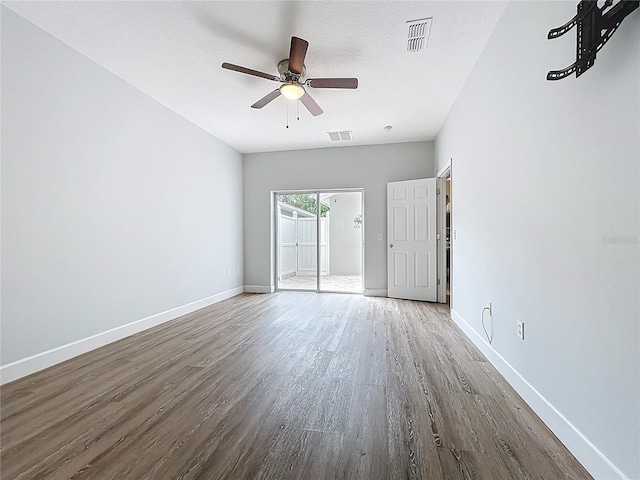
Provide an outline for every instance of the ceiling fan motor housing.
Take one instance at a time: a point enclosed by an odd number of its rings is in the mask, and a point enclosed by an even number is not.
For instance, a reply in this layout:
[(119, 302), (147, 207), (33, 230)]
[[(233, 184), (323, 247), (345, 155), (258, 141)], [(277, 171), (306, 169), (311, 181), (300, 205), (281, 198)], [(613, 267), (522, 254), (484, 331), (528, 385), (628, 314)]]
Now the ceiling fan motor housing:
[(298, 75), (289, 71), (289, 58), (281, 60), (278, 64), (277, 69), (281, 77), (282, 81), (296, 81), (303, 84), (306, 72), (306, 67), (303, 67), (302, 71), (300, 75)]

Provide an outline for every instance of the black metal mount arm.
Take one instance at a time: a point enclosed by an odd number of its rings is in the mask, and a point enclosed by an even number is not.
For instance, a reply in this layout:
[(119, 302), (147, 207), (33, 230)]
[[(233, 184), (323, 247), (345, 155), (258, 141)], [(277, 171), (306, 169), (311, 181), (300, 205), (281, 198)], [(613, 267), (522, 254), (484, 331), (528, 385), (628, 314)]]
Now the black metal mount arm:
[(602, 8), (598, 8), (596, 0), (581, 0), (577, 6), (577, 14), (563, 26), (550, 30), (547, 39), (559, 38), (577, 25), (576, 61), (565, 69), (548, 71), (547, 80), (558, 80), (566, 77), (575, 72), (577, 77), (584, 73), (594, 64), (597, 53), (612, 36), (623, 20), (627, 16), (640, 6), (640, 0), (621, 0), (613, 7), (613, 0), (607, 0)]

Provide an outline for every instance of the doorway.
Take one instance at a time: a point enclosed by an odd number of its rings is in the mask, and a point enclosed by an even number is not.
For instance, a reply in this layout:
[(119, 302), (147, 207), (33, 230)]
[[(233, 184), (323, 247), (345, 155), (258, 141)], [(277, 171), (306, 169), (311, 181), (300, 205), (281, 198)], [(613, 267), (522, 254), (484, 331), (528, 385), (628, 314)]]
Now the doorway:
[(341, 190), (307, 190), (274, 192), (275, 232), (275, 280), (276, 290), (288, 290), (362, 294), (364, 290), (364, 254), (363, 189), (358, 189)]
[(446, 271), (445, 275), (446, 283), (446, 303), (450, 304), (451, 288), (451, 260), (452, 256), (451, 215), (452, 200), (451, 181), (450, 175), (445, 181), (446, 186), (445, 190), (446, 194), (445, 199), (445, 255), (445, 261)]
[(445, 240), (438, 243), (438, 277), (440, 281), (438, 293), (438, 301), (441, 303), (447, 303), (453, 309), (453, 250), (456, 233), (453, 227), (453, 200), (452, 177), (452, 160), (449, 160), (438, 173), (437, 178), (439, 190), (445, 194), (439, 196), (438, 211), (438, 231), (440, 238)]

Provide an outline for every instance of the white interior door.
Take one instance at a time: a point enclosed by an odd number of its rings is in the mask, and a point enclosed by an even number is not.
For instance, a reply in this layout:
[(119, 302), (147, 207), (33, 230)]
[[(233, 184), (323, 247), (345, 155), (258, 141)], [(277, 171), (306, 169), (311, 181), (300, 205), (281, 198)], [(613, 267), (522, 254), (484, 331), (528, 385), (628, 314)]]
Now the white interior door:
[(387, 183), (388, 293), (388, 297), (435, 302), (437, 298), (436, 237), (436, 178)]

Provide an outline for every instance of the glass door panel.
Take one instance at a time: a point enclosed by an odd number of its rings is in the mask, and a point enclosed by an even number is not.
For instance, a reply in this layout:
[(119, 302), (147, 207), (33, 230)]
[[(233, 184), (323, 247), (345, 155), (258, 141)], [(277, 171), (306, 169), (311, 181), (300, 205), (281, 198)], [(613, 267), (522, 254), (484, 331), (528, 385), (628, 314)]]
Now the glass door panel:
[(276, 288), (282, 290), (306, 290), (317, 291), (317, 260), (318, 256), (317, 237), (317, 194), (312, 192), (276, 194), (277, 242), (277, 263)]
[(320, 203), (325, 206), (320, 219), (321, 263), (321, 270), (319, 290), (330, 292), (363, 293), (363, 243), (364, 239), (363, 210), (363, 191), (329, 191), (320, 193)]

